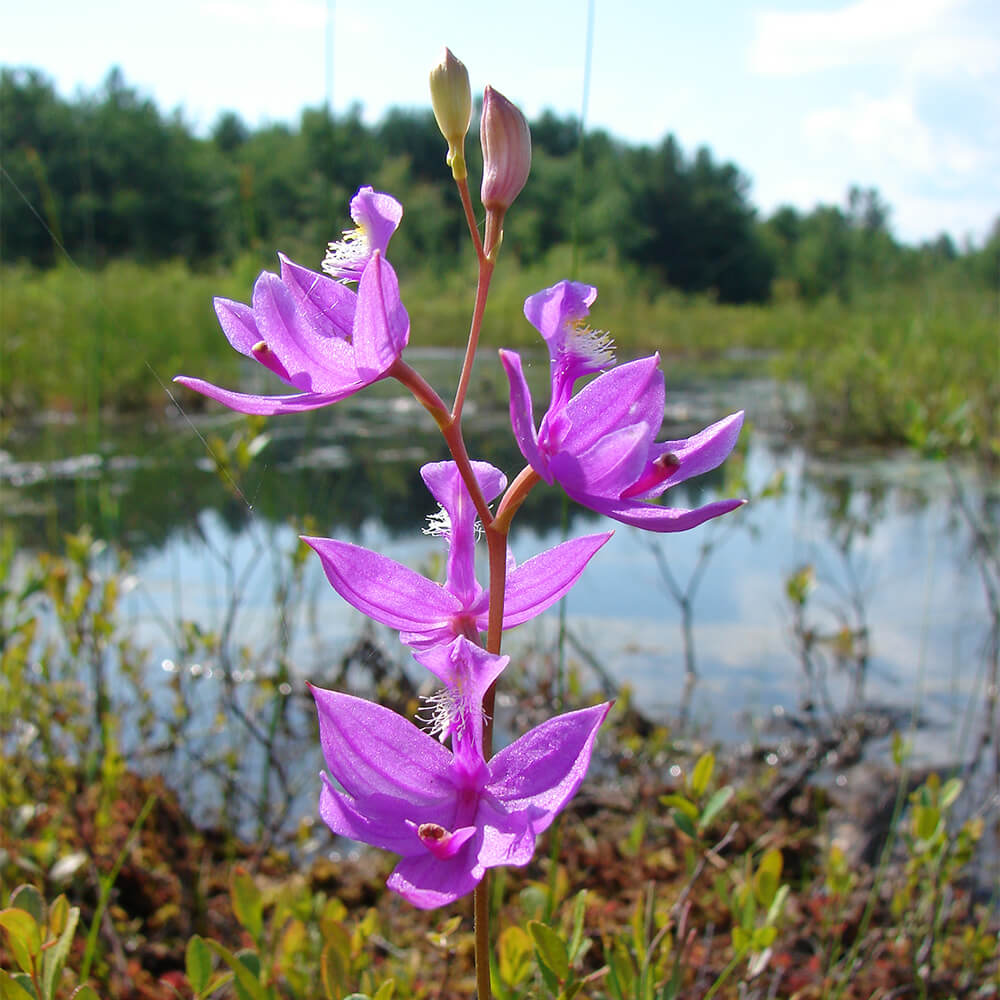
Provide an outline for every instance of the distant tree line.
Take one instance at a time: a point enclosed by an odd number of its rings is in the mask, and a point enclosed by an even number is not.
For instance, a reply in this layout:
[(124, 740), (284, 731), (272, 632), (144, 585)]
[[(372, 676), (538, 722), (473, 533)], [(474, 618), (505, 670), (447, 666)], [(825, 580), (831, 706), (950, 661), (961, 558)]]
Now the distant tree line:
[[(78, 262), (96, 265), (122, 255), (149, 262), (180, 256), (193, 262), (226, 261), (249, 249), (278, 247), (317, 256), (348, 222), (344, 206), (357, 187), (367, 182), (398, 196), (406, 208), (405, 224), (392, 245), (398, 265), (445, 268), (456, 260), (464, 241), (464, 221), (443, 161), (444, 145), (430, 111), (391, 110), (374, 127), (363, 124), (359, 107), (333, 117), (324, 109), (303, 110), (297, 128), (277, 123), (252, 130), (232, 111), (221, 114), (208, 137), (198, 137), (178, 112), (166, 116), (113, 69), (96, 93), (67, 100), (57, 94), (50, 79), (37, 69), (0, 70), (0, 260), (46, 267), (58, 261), (62, 243)], [(806, 214), (787, 206), (762, 220), (748, 199), (749, 179), (734, 164), (716, 162), (707, 147), (687, 156), (672, 135), (655, 146), (630, 146), (597, 129), (581, 137), (577, 121), (547, 112), (532, 124), (533, 162), (531, 179), (508, 220), (505, 245), (526, 265), (556, 246), (573, 244), (584, 259), (613, 257), (682, 292), (710, 294), (725, 302), (764, 301), (778, 288), (810, 300), (832, 294), (844, 299), (872, 283), (917, 279), (930, 268), (958, 268), (975, 281), (995, 282), (1000, 268), (1000, 223), (983, 248), (957, 248), (947, 235), (915, 248), (899, 244), (889, 231), (889, 208), (874, 189), (851, 188), (844, 206), (821, 206)], [(478, 177), (478, 142), (469, 140), (470, 172)]]

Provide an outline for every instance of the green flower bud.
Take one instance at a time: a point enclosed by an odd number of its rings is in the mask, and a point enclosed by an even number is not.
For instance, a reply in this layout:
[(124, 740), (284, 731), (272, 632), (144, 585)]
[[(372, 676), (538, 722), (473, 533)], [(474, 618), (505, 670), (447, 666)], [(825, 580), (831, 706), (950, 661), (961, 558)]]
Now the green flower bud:
[(433, 111), (439, 127), (449, 146), (446, 162), (451, 166), (455, 180), (463, 180), (467, 175), (464, 154), (464, 141), (470, 124), (472, 104), (469, 76), (465, 65), (453, 55), (449, 49), (445, 48), (442, 60), (430, 73), (430, 88)]

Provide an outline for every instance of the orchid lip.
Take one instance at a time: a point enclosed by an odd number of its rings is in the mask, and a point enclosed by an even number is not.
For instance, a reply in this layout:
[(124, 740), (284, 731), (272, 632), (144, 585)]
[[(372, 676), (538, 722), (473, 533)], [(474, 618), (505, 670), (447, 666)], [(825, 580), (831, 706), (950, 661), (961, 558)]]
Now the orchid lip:
[(417, 835), (421, 842), (434, 857), (442, 861), (446, 861), (454, 857), (461, 848), (475, 833), (475, 827), (463, 827), (451, 832), (439, 824), (432, 822), (427, 822), (417, 825), (407, 819), (406, 824), (415, 829)]
[(680, 460), (674, 453), (666, 453), (654, 460), (640, 478), (621, 493), (620, 498), (626, 500), (641, 496), (653, 490), (669, 479), (680, 466)]

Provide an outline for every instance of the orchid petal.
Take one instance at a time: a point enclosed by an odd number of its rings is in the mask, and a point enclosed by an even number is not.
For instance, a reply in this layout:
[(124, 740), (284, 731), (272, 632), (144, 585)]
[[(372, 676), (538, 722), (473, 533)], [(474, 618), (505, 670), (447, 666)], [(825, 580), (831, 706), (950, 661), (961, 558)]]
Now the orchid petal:
[(550, 465), (555, 476), (570, 496), (592, 495), (616, 498), (639, 477), (646, 465), (651, 440), (655, 431), (646, 424), (628, 424), (608, 433), (583, 453), (561, 451), (552, 458)]
[(551, 484), (554, 480), (539, 446), (538, 436), (535, 427), (531, 394), (524, 376), (520, 357), (515, 352), (500, 350), (499, 354), (510, 384), (510, 415), (514, 434), (523, 456), (532, 468), (547, 482)]
[(564, 412), (571, 425), (560, 442), (560, 449), (579, 455), (594, 445), (601, 437), (623, 426), (644, 423), (650, 427), (653, 437), (663, 421), (665, 395), (663, 375), (659, 368), (659, 355), (655, 354), (617, 367), (599, 376), (588, 384), (566, 404)]
[(403, 213), (403, 208), (399, 201), (390, 195), (374, 191), (371, 186), (364, 186), (359, 189), (350, 203), (350, 213), (353, 220), (366, 233), (371, 251), (385, 254), (392, 235), (399, 226)]
[(553, 362), (557, 360), (565, 339), (566, 323), (585, 318), (597, 296), (597, 288), (579, 282), (564, 280), (527, 298), (524, 304), (524, 315), (540, 333), (548, 345)]
[(598, 512), (624, 523), (646, 530), (662, 533), (684, 531), (743, 506), (747, 501), (739, 498), (716, 501), (694, 509), (672, 508), (649, 503), (624, 500), (615, 501), (597, 497), (573, 497), (579, 502)]
[(489, 763), (491, 777), (487, 789), (512, 813), (529, 811), (532, 830), (537, 834), (544, 831), (578, 788), (586, 773), (598, 729), (611, 707), (611, 702), (561, 715), (539, 725), (499, 752)]
[(297, 307), (308, 322), (332, 338), (339, 338), (347, 349), (353, 332), (353, 324), (358, 294), (342, 283), (301, 266), (279, 253), (281, 265), (281, 279), (292, 295)]
[[(456, 463), (451, 461), (424, 464), (420, 471), (425, 484), (440, 505), (448, 511), (452, 521), (456, 521), (456, 516), (451, 512), (469, 499), (468, 490)], [(470, 465), (486, 502), (491, 503), (506, 487), (507, 479), (504, 473), (489, 463), (480, 461), (472, 461)]]
[(267, 347), (278, 359), (289, 374), (289, 382), (298, 389), (320, 393), (335, 392), (358, 382), (358, 374), (349, 345), (339, 338), (323, 335), (314, 330), (296, 308), (295, 299), (277, 275), (264, 271), (255, 284), (253, 294), (253, 310), (257, 326)]
[(411, 827), (400, 821), (400, 815), (405, 814), (412, 823), (439, 822), (445, 818), (440, 805), (415, 805), (404, 799), (384, 799), (383, 808), (378, 809), (378, 796), (365, 796), (356, 802), (349, 796), (333, 787), (323, 774), (323, 780), (319, 803), (319, 816), (335, 834), (403, 855), (422, 854), (425, 849)]
[(470, 705), (481, 706), (484, 695), (510, 661), (509, 656), (501, 656), (491, 653), (471, 642), (463, 636), (458, 636), (451, 642), (414, 653), (415, 659), (437, 676), (444, 684), (459, 691)]
[(303, 540), (318, 553), (330, 585), (351, 605), (376, 621), (395, 629), (422, 632), (429, 629), (447, 625), (451, 617), (461, 612), (462, 604), (449, 591), (418, 573), (386, 557), (359, 546), (331, 539), (303, 536)]
[[(480, 597), (482, 590), (475, 578), (475, 523), (477, 514), (467, 487), (455, 461), (428, 463), (421, 468), (421, 474), (428, 489), (447, 513), (449, 522), (448, 540), (449, 546), (446, 586), (464, 606), (468, 607)], [(496, 498), (506, 486), (506, 475), (486, 462), (471, 462), (472, 470), (487, 503)]]
[(418, 908), (431, 909), (450, 903), (474, 890), (485, 874), (485, 868), (475, 860), (482, 834), (465, 843), (456, 856), (446, 861), (441, 861), (428, 852), (421, 855), (407, 857), (400, 861), (387, 881), (387, 886)]
[(477, 820), (482, 824), (483, 838), (478, 857), (481, 864), (487, 868), (503, 865), (522, 866), (528, 864), (533, 857), (538, 833), (534, 825), (536, 814), (529, 809), (511, 813), (497, 800), (486, 794), (480, 799)]
[(362, 274), (359, 285), (357, 306), (354, 318), (353, 337), (354, 356), (360, 378), (369, 383), (381, 376), (398, 358), (407, 343), (409, 334), (409, 317), (401, 301), (398, 283), (394, 270), (379, 252), (375, 252)]
[[(505, 629), (521, 624), (545, 610), (565, 595), (578, 579), (589, 561), (611, 537), (613, 531), (571, 539), (535, 556), (509, 572), (506, 583), (503, 625)], [(487, 627), (488, 613), (483, 613), (481, 622), (476, 622), (482, 632)]]
[(262, 339), (254, 319), (253, 310), (245, 304), (217, 296), (213, 301), (213, 305), (223, 331), (231, 346), (238, 351), (248, 357), (255, 357), (251, 350)]
[(728, 456), (734, 448), (744, 421), (744, 411), (739, 411), (711, 425), (687, 439), (654, 444), (651, 456), (656, 457), (666, 454), (678, 460), (678, 466), (664, 485), (670, 486), (717, 468)]
[(258, 328), (252, 309), (245, 304), (217, 297), (213, 304), (223, 331), (232, 346), (241, 353), (257, 361), (276, 374), (286, 382), (291, 383), (289, 374), (285, 367), (274, 353), (268, 349)]
[[(317, 706), (323, 755), (331, 775), (357, 802), (371, 803), (374, 796), (382, 796), (419, 806), (432, 806), (438, 803), (454, 801), (455, 789), (449, 776), (452, 760), (452, 754), (436, 740), (393, 711), (380, 705), (342, 693), (310, 686)], [(390, 804), (384, 802), (378, 811), (383, 813)]]
[(320, 408), (341, 400), (363, 386), (359, 384), (344, 387), (341, 391), (328, 393), (307, 392), (293, 395), (273, 396), (241, 393), (224, 389), (204, 380), (185, 376), (176, 376), (173, 381), (216, 401), (237, 412), (255, 415), (270, 415), (299, 412)]

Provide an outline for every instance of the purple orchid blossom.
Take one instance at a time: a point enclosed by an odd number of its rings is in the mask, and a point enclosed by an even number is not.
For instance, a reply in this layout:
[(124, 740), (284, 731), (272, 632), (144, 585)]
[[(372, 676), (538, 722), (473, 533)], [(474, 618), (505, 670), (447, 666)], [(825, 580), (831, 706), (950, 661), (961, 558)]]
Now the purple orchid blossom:
[(321, 818), (337, 834), (401, 855), (386, 885), (419, 908), (429, 909), (450, 903), (473, 890), (491, 866), (527, 864), (533, 856), (536, 840), (575, 793), (587, 771), (597, 730), (610, 708), (610, 703), (558, 716), (536, 727), (486, 762), (482, 750), (482, 696), (509, 659), (493, 656), (461, 638), (424, 656), (448, 660), (440, 669), (462, 688), (460, 719), (452, 730), (453, 751), (386, 707), (337, 692), (312, 687), (318, 710), (321, 746), (330, 776), (324, 773), (319, 806)]
[[(356, 545), (327, 538), (303, 537), (319, 555), (330, 584), (348, 603), (381, 624), (399, 630), (402, 642), (419, 650), (463, 636), (475, 641), (488, 626), (489, 596), (475, 577), (475, 507), (454, 461), (426, 464), (421, 470), (424, 481), (443, 509), (439, 517), (449, 544), (446, 579), (442, 586), (391, 559)], [(519, 625), (544, 611), (562, 597), (576, 581), (591, 558), (612, 535), (610, 531), (572, 539), (534, 557), (519, 566), (508, 556), (503, 623), (504, 629)], [(473, 461), (472, 468), (488, 504), (497, 497), (507, 484), (503, 473), (487, 463)]]
[(329, 243), (327, 253), (322, 264), (323, 270), (340, 282), (359, 281), (365, 268), (375, 253), (386, 254), (389, 241), (400, 223), (403, 212), (402, 205), (390, 195), (374, 191), (370, 185), (359, 189), (350, 204), (350, 214), (356, 225), (355, 230), (344, 230), (342, 240)]
[[(264, 415), (304, 411), (329, 405), (386, 376), (406, 345), (409, 337), (409, 317), (401, 302), (396, 274), (383, 255), (403, 212), (399, 203), (388, 195), (376, 193), (370, 188), (362, 188), (351, 202), (351, 212), (360, 227), (340, 244), (332, 244), (323, 266), (333, 277), (310, 271), (281, 255), (281, 276), (262, 271), (254, 286), (252, 306), (216, 297), (215, 310), (227, 339), (237, 351), (259, 362), (299, 392), (293, 395), (273, 396), (234, 392), (197, 378), (179, 376), (174, 380), (239, 412)], [(343, 282), (357, 281), (356, 293)]]
[(672, 508), (646, 502), (658, 498), (668, 487), (717, 467), (734, 448), (744, 418), (740, 411), (686, 439), (655, 442), (663, 421), (665, 392), (658, 354), (606, 370), (574, 396), (573, 388), (577, 378), (604, 370), (614, 363), (611, 340), (604, 334), (590, 329), (585, 321), (598, 290), (577, 282), (563, 281), (526, 299), (524, 313), (545, 339), (551, 358), (551, 403), (536, 431), (531, 396), (518, 354), (503, 349), (499, 352), (511, 386), (510, 413), (515, 436), (523, 455), (535, 472), (549, 484), (558, 482), (574, 501), (624, 523), (660, 533), (685, 530), (739, 507), (746, 501), (735, 499), (718, 501), (693, 509)]

